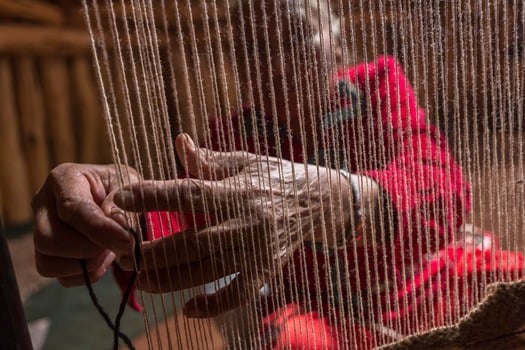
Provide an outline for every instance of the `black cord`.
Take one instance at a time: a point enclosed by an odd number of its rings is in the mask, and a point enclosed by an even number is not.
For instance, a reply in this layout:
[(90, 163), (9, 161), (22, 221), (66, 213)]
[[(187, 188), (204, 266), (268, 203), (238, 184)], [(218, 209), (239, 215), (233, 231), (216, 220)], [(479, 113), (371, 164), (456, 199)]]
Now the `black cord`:
[(135, 265), (135, 269), (129, 281), (122, 298), (120, 303), (118, 312), (115, 320), (114, 337), (114, 349), (117, 350), (118, 348), (118, 332), (120, 328), (121, 320), (123, 315), (129, 298), (136, 280), (137, 276), (137, 271), (138, 267), (141, 262), (141, 258), (140, 241), (138, 234), (134, 229), (128, 228), (128, 230), (133, 236), (135, 241), (134, 252)]
[[(101, 305), (95, 293), (88, 274), (87, 265), (86, 260), (81, 260), (81, 264), (84, 280), (91, 299), (94, 305), (108, 326), (114, 333), (114, 337), (113, 346), (114, 350), (118, 350), (119, 338), (125, 343), (130, 350), (136, 350), (130, 339), (127, 335), (120, 331), (121, 320), (123, 315), (134, 284), (137, 277), (137, 270), (134, 271), (124, 292), (120, 303), (118, 312), (114, 324), (105, 310)], [(141, 254), (140, 247), (140, 240), (138, 234), (135, 230), (128, 228), (127, 230), (132, 234), (136, 242), (134, 252), (135, 263), (137, 267), (139, 266)]]

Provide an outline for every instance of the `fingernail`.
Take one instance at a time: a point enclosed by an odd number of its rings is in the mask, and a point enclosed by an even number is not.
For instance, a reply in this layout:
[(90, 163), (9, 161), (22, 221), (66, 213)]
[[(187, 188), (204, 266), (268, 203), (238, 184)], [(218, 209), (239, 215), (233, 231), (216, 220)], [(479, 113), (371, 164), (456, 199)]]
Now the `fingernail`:
[(110, 213), (109, 216), (118, 223), (122, 226), (125, 226), (127, 222), (126, 218), (125, 211), (120, 208), (115, 206), (110, 209)]
[(132, 192), (128, 190), (124, 190), (117, 192), (114, 197), (114, 202), (121, 208), (128, 204), (128, 206), (133, 203), (134, 197), (133, 192)]
[(110, 210), (111, 215), (114, 216), (123, 216), (125, 215), (125, 211), (118, 207), (112, 207)]
[(109, 253), (104, 260), (103, 265), (104, 269), (107, 270), (110, 265), (111, 265), (115, 258), (115, 254), (113, 252), (109, 252)]
[(195, 144), (192, 139), (190, 135), (186, 133), (182, 134), (184, 135), (185, 140), (191, 148), (191, 149), (195, 149)]

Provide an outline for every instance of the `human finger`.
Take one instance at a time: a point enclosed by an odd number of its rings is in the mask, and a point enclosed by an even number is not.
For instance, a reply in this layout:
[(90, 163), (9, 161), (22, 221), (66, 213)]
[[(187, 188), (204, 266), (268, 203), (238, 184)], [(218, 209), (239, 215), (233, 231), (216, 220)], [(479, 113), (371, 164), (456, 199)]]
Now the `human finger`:
[[(114, 220), (108, 217), (94, 200), (92, 193), (92, 187), (93, 181), (89, 180), (87, 176), (79, 176), (79, 174), (66, 174), (62, 176), (51, 177), (49, 186), (54, 198), (54, 204), (58, 218), (63, 222), (82, 234), (89, 240), (98, 246), (109, 249), (119, 253), (124, 253), (129, 251), (132, 247), (128, 232), (119, 224)], [(33, 204), (36, 215), (43, 208), (51, 206), (51, 203), (40, 203), (40, 199), (36, 197)]]
[[(232, 219), (221, 223), (217, 225), (205, 228), (201, 230), (191, 229), (153, 241), (142, 243), (142, 256), (140, 269), (157, 268), (169, 268), (173, 266), (201, 261), (205, 258), (219, 254), (222, 251), (228, 251), (238, 248), (245, 235), (251, 228), (252, 223), (248, 221), (240, 219)], [(130, 255), (121, 257), (118, 264), (125, 270), (134, 270), (134, 258)]]
[(101, 247), (110, 249), (118, 253), (128, 253), (132, 248), (132, 237), (119, 223), (105, 216), (101, 208), (92, 202), (76, 198), (72, 198), (67, 201), (59, 201), (57, 205), (59, 218), (77, 231), (82, 233), (87, 239)]
[(180, 265), (174, 267), (154, 269), (140, 272), (137, 285), (139, 289), (151, 293), (162, 293), (191, 288), (215, 281), (226, 276), (231, 275), (239, 271), (239, 263), (236, 257), (240, 253), (233, 251), (225, 251), (198, 262)]
[(215, 151), (205, 148), (200, 148), (196, 146), (191, 138), (188, 134), (181, 134), (176, 137), (175, 144), (177, 154), (181, 160), (186, 172), (198, 178), (209, 180), (220, 180), (235, 175), (249, 163), (256, 159), (256, 155), (246, 152), (239, 151), (229, 152), (221, 152)]
[(60, 221), (53, 207), (50, 208), (44, 208), (35, 214), (35, 224), (33, 237), (34, 241), (35, 249), (44, 255), (67, 258), (82, 259), (90, 259), (99, 256), (105, 249), (93, 243), (80, 233), (69, 226)]
[(247, 275), (243, 273), (239, 273), (229, 284), (212, 294), (200, 295), (187, 302), (184, 307), (184, 313), (187, 317), (198, 318), (213, 317), (245, 304), (250, 300), (254, 299), (258, 294), (260, 290), (264, 285), (264, 281)]
[(214, 214), (226, 210), (236, 204), (238, 200), (249, 196), (254, 190), (242, 182), (242, 178), (230, 181), (213, 181), (187, 178), (187, 179), (160, 181), (147, 181), (126, 186), (121, 190), (116, 191), (112, 196), (115, 205), (124, 210), (137, 212), (156, 211), (166, 210), (167, 211), (187, 211), (191, 209), (197, 212), (205, 212), (209, 214)]
[[(45, 255), (37, 251), (35, 253), (35, 261), (37, 270), (43, 277), (52, 277), (57, 278), (68, 277), (82, 274), (82, 270), (79, 259), (75, 259), (51, 256)], [(116, 255), (112, 252), (107, 250), (94, 259), (86, 259), (86, 264), (88, 272), (94, 272), (98, 270), (105, 272), (114, 260)]]

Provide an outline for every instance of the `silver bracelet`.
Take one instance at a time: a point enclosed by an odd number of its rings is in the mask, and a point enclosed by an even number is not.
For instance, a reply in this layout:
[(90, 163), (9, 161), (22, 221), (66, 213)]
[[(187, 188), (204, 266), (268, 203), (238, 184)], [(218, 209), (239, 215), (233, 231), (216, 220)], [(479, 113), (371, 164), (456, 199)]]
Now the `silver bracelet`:
[(353, 216), (354, 220), (349, 226), (345, 228), (345, 233), (342, 244), (343, 245), (350, 239), (358, 241), (362, 239), (362, 235), (363, 227), (362, 218), (361, 197), (358, 185), (356, 179), (357, 175), (354, 175), (343, 169), (339, 169), (339, 173), (347, 179), (351, 186), (352, 192)]

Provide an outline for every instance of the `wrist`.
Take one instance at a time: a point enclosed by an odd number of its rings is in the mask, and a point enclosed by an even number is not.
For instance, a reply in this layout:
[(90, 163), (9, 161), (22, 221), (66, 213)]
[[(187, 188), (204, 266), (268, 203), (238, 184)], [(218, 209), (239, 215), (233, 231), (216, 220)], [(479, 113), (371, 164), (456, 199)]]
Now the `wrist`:
[[(362, 199), (361, 189), (359, 185), (363, 183), (362, 176), (350, 173), (342, 169), (339, 172), (341, 176), (347, 182), (350, 187), (350, 197), (348, 209), (349, 215), (346, 215), (346, 219), (344, 223), (342, 231), (337, 242), (338, 247), (344, 246), (349, 242), (356, 242), (359, 244), (363, 239), (363, 222)], [(366, 195), (369, 192), (365, 192)]]
[(319, 219), (311, 238), (306, 241), (312, 240), (316, 244), (324, 245), (332, 248), (339, 247), (347, 241), (347, 236), (351, 236), (356, 223), (360, 222), (361, 217), (360, 202), (360, 192), (358, 186), (357, 177), (345, 171), (341, 171), (333, 169), (327, 169), (329, 182), (321, 189), (326, 192), (322, 196), (330, 196), (330, 200), (323, 209), (324, 215), (324, 221)]
[(326, 244), (330, 247), (341, 247), (350, 244), (356, 244), (357, 246), (370, 245), (374, 241), (380, 226), (380, 222), (378, 213), (381, 212), (380, 207), (380, 197), (381, 191), (379, 185), (371, 178), (363, 175), (353, 174), (343, 170), (338, 171), (332, 170), (333, 174), (339, 177), (332, 176), (332, 207), (330, 211), (332, 217), (336, 218), (337, 224), (331, 226), (331, 221), (325, 220), (326, 228), (319, 227), (314, 233), (313, 239), (315, 243), (322, 244)]
[(353, 183), (355, 184), (359, 192), (360, 211), (359, 214), (359, 222), (354, 224), (354, 229), (353, 230), (354, 236), (350, 235), (347, 236), (346, 244), (354, 242), (357, 246), (377, 244), (377, 237), (382, 228), (381, 217), (383, 211), (382, 207), (383, 203), (381, 199), (382, 195), (382, 192), (377, 182), (372, 178), (362, 175), (352, 174)]

